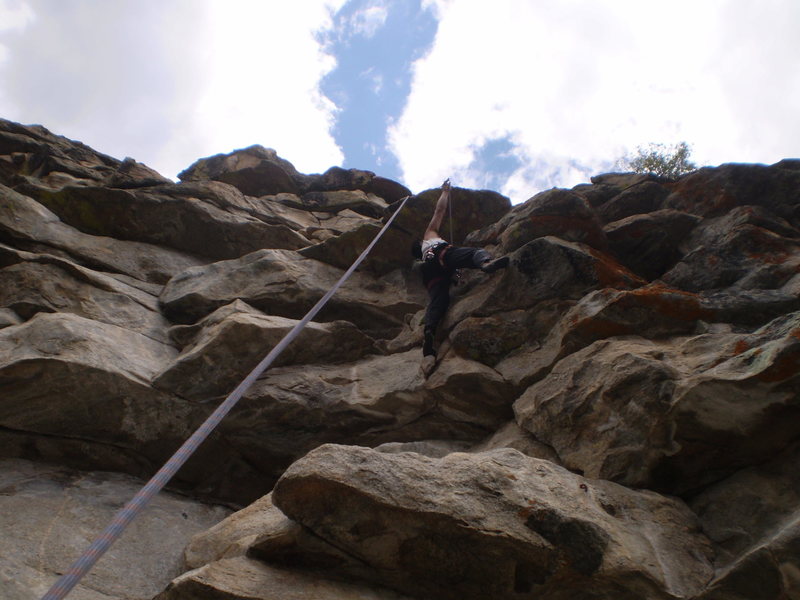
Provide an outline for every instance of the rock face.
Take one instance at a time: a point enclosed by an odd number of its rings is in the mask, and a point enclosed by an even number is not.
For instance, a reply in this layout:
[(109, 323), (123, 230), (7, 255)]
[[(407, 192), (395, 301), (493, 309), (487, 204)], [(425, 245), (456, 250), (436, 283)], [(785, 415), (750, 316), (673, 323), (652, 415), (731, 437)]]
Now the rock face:
[[(64, 572), (114, 515), (138, 490), (141, 483), (131, 477), (113, 473), (73, 471), (59, 466), (39, 464), (17, 459), (0, 459), (0, 530), (3, 534), (3, 546), (0, 550), (0, 586), (5, 600), (25, 600), (43, 596), (54, 580), (55, 574)], [(113, 598), (128, 599), (151, 598), (182, 572), (181, 548), (194, 536), (231, 513), (227, 509), (210, 506), (176, 495), (165, 493), (156, 498), (148, 508), (149, 518), (133, 523), (127, 533), (73, 592), (70, 597), (97, 600)]]
[[(800, 449), (800, 161), (788, 159), (771, 166), (734, 164), (702, 169), (676, 180), (636, 174), (605, 174), (570, 190), (548, 190), (517, 206), (495, 192), (455, 188), (452, 240), (510, 256), (509, 268), (491, 275), (469, 270), (452, 290), (451, 306), (439, 332), (437, 360), (427, 375), (420, 370), (422, 321), (427, 297), (408, 253), (430, 218), (438, 190), (414, 195), (362, 266), (257, 382), (169, 484), (181, 497), (165, 493), (74, 594), (85, 600), (310, 598), (423, 599), (429, 598), (771, 600), (800, 597), (797, 463)], [(37, 599), (143, 480), (149, 478), (262, 358), (338, 280), (410, 190), (368, 171), (335, 167), (321, 174), (302, 174), (273, 150), (257, 146), (197, 161), (173, 183), (133, 159), (117, 160), (43, 129), (0, 120), (0, 530), (0, 597)]]
[(709, 543), (697, 531), (693, 515), (683, 504), (655, 494), (635, 492), (613, 484), (584, 479), (550, 463), (525, 456), (514, 450), (501, 450), (475, 455), (456, 453), (435, 461), (416, 454), (382, 454), (362, 448), (323, 446), (291, 466), (278, 483), (272, 500), (286, 515), (359, 563), (358, 574), (366, 569), (376, 581), (418, 597), (461, 598), (577, 597), (588, 580), (594, 594), (624, 598), (688, 597), (700, 591), (711, 574)]

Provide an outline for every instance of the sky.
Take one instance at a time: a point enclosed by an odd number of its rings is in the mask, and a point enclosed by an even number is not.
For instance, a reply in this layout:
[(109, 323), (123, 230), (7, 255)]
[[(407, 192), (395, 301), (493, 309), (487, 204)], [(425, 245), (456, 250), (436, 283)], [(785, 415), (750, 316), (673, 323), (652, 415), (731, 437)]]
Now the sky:
[(303, 173), (320, 173), (332, 166), (365, 169), (406, 184), (414, 193), (437, 186), (448, 176), (456, 186), (499, 191), (518, 204), (542, 190), (586, 183), (594, 175), (615, 170), (617, 160), (650, 143), (689, 143), (694, 163), (713, 166), (727, 162), (771, 163), (800, 155), (800, 0), (791, 0), (455, 0), (0, 0), (0, 117), (27, 124), (38, 124), (117, 158), (132, 157), (172, 179), (199, 158), (258, 144), (274, 149)]

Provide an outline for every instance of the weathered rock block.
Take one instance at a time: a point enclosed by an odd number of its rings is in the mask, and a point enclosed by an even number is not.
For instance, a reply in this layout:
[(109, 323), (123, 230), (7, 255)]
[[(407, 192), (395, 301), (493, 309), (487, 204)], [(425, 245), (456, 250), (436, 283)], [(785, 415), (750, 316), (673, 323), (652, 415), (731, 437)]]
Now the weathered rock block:
[(798, 313), (771, 322), (753, 334), (709, 334), (688, 339), (679, 345), (652, 342), (639, 338), (621, 338), (597, 342), (562, 359), (545, 378), (529, 388), (514, 404), (518, 422), (538, 438), (554, 447), (566, 466), (584, 472), (587, 476), (604, 478), (639, 487), (650, 487), (686, 494), (741, 467), (756, 464), (773, 455), (800, 433), (796, 417), (798, 410)]
[(554, 300), (577, 300), (590, 291), (600, 288), (632, 289), (647, 283), (605, 254), (582, 244), (569, 242), (553, 237), (544, 237), (532, 241), (510, 255), (510, 264), (508, 268), (487, 278), (454, 303), (445, 321), (445, 325), (456, 323), (469, 316), (488, 316), (496, 313), (531, 308), (542, 302)]
[[(177, 354), (174, 348), (129, 330), (67, 313), (39, 313), (25, 323), (0, 330), (0, 383), (4, 389), (0, 418), (3, 427), (13, 430), (70, 438), (81, 438), (108, 445), (112, 455), (116, 448), (127, 448), (134, 452), (143, 452), (149, 443), (156, 445), (164, 436), (179, 437), (187, 434), (187, 407), (150, 387), (150, 380)], [(31, 380), (36, 380), (36, 386), (28, 385)]]
[(510, 212), (497, 222), (468, 236), (467, 242), (472, 245), (482, 245), (497, 244), (501, 253), (513, 252), (532, 240), (550, 235), (572, 242), (579, 242), (600, 250), (606, 250), (608, 246), (600, 219), (589, 203), (582, 196), (567, 190), (553, 189), (538, 194), (526, 202), (513, 208)]
[[(164, 289), (161, 299), (168, 316), (179, 322), (189, 322), (205, 316), (239, 298), (267, 314), (300, 319), (338, 280), (344, 272), (333, 267), (290, 251), (280, 250), (261, 250), (235, 260), (224, 261), (188, 270), (173, 278)], [(355, 272), (334, 296), (324, 310), (316, 318), (321, 321), (347, 320), (380, 337), (390, 337), (401, 329), (403, 316), (422, 307), (419, 301), (422, 290), (410, 290)]]
[(253, 208), (235, 188), (214, 182), (202, 184), (170, 185), (140, 190), (126, 190), (95, 187), (68, 187), (55, 191), (45, 189), (29, 190), (31, 195), (59, 216), (62, 220), (86, 233), (148, 243), (168, 247), (217, 260), (235, 258), (262, 248), (279, 248), (296, 249), (309, 245), (307, 239), (269, 212)]
[(53, 213), (39, 203), (0, 184), (0, 242), (24, 250), (40, 253), (52, 253), (69, 258), (89, 268), (125, 274), (143, 281), (164, 283), (175, 274), (204, 261), (180, 252), (147, 244), (85, 234), (64, 223)]
[(588, 588), (598, 597), (633, 598), (663, 598), (690, 597), (701, 590), (711, 573), (709, 544), (698, 532), (694, 516), (683, 503), (651, 493), (634, 491), (606, 482), (584, 479), (550, 463), (525, 456), (511, 449), (474, 455), (455, 453), (438, 460), (411, 454), (387, 455), (363, 448), (325, 445), (289, 467), (273, 491), (273, 501), (286, 515), (312, 531), (318, 537), (367, 566), (358, 575), (371, 572), (371, 581), (416, 597), (454, 599), (580, 598)]
[(0, 182), (10, 186), (23, 185), (35, 181), (65, 177), (73, 181), (82, 180), (87, 185), (103, 185), (109, 187), (124, 187), (128, 188), (143, 187), (165, 183), (170, 181), (148, 167), (129, 157), (122, 161), (97, 152), (83, 144), (52, 133), (42, 126), (24, 126), (0, 118)]
[[(154, 386), (187, 398), (201, 400), (229, 393), (294, 327), (298, 321), (281, 317), (266, 315), (237, 300), (232, 304), (217, 310), (191, 329), (199, 330), (179, 355), (153, 381)], [(300, 333), (296, 339), (272, 364), (276, 367), (292, 364), (353, 362), (373, 350), (374, 341), (346, 320), (327, 323), (310, 322)]]
[(245, 194), (254, 197), (283, 193), (302, 193), (308, 186), (310, 178), (299, 173), (290, 162), (279, 157), (274, 150), (255, 145), (227, 154), (220, 154), (199, 160), (177, 176), (182, 181), (198, 181), (213, 180), (231, 184)]
[(8, 261), (13, 256), (21, 261), (0, 269), (0, 306), (13, 310), (18, 315), (27, 319), (40, 312), (68, 312), (87, 318), (129, 329), (166, 344), (171, 343), (166, 333), (170, 323), (160, 314), (157, 298), (139, 289), (101, 273), (87, 269), (69, 261), (49, 255), (39, 255), (8, 249), (5, 253)]
[(796, 597), (800, 591), (796, 559), (800, 543), (800, 478), (796, 467), (800, 454), (800, 449), (796, 445), (768, 463), (742, 471), (708, 489), (692, 501), (692, 507), (699, 517), (704, 531), (715, 545), (716, 555), (716, 576), (708, 592), (699, 597), (704, 600), (721, 599), (775, 600)]
[(785, 237), (782, 233), (790, 233), (791, 229), (783, 223), (777, 222), (774, 227), (766, 228), (764, 224), (775, 220), (766, 218), (763, 210), (750, 207), (739, 207), (722, 217), (707, 220), (695, 232), (687, 243), (689, 250), (681, 261), (661, 278), (669, 284), (690, 291), (713, 290), (734, 286), (740, 289), (779, 289), (800, 272), (800, 238)]
[(629, 187), (603, 204), (597, 209), (597, 213), (605, 224), (636, 215), (650, 213), (660, 210), (666, 198), (670, 192), (668, 188), (656, 182), (647, 180)]
[(705, 217), (714, 217), (722, 215), (736, 207), (749, 205), (762, 207), (770, 210), (774, 214), (788, 220), (796, 227), (799, 223), (796, 208), (798, 201), (797, 191), (800, 187), (800, 172), (787, 163), (780, 163), (770, 166), (732, 163), (714, 167), (701, 168), (681, 178), (675, 185), (672, 192), (665, 202), (665, 208), (671, 208)]
[(324, 579), (312, 573), (273, 568), (258, 561), (242, 557), (219, 561), (180, 576), (169, 585), (166, 590), (157, 596), (153, 600), (250, 600), (411, 600), (390, 591)]
[(513, 416), (512, 405), (516, 397), (515, 388), (493, 369), (480, 363), (448, 354), (426, 381), (426, 389), (430, 390), (437, 398), (439, 407), (445, 417), (455, 422), (472, 423), (484, 427), (488, 430), (495, 430), (508, 421)]
[[(375, 222), (364, 222), (339, 235), (329, 238), (318, 244), (299, 250), (300, 255), (317, 260), (344, 270), (348, 269), (381, 230), (382, 224)], [(406, 269), (411, 261), (410, 255), (405, 252), (406, 247), (410, 247), (407, 235), (393, 227), (387, 230), (371, 251), (359, 268), (362, 272), (369, 271), (379, 276), (397, 269)]]
[[(466, 379), (474, 382), (475, 373), (449, 373), (427, 384), (419, 365), (419, 349), (399, 354), (370, 357), (354, 363), (339, 365), (310, 365), (276, 368), (255, 384), (221, 425), (220, 430), (229, 444), (275, 481), (290, 463), (323, 443), (355, 443), (371, 447), (390, 442), (406, 442), (436, 439), (458, 440), (476, 443), (488, 435), (494, 422), (509, 414), (512, 397), (505, 396), (499, 399), (489, 395), (488, 384), (468, 396), (476, 403), (471, 412), (459, 395)], [(491, 382), (502, 383), (501, 378), (495, 374)]]
[(634, 215), (609, 224), (604, 229), (608, 240), (611, 253), (623, 264), (637, 274), (648, 280), (652, 280), (658, 278), (675, 265), (684, 255), (681, 244), (701, 220), (699, 217), (673, 210), (660, 210), (644, 215)]
[[(4, 542), (0, 550), (0, 596), (7, 600), (25, 600), (41, 597), (56, 580), (56, 573), (63, 573), (113, 518), (115, 513), (137, 492), (144, 482), (131, 477), (114, 473), (73, 471), (62, 466), (6, 458), (0, 462), (0, 533)], [(126, 533), (86, 576), (69, 597), (93, 599), (149, 600), (183, 571), (181, 556), (183, 546), (195, 535), (214, 525), (230, 513), (228, 509), (199, 502), (164, 491), (153, 499), (143, 516), (131, 523)]]

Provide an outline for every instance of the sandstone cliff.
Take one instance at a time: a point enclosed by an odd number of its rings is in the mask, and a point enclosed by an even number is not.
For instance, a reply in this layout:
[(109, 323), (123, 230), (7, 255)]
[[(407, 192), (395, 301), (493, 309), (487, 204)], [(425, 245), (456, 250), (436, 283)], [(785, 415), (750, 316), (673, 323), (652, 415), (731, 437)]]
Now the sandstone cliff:
[[(800, 597), (800, 376), (800, 160), (785, 160), (772, 166), (736, 164), (698, 170), (675, 181), (635, 174), (607, 174), (572, 189), (550, 189), (517, 206), (493, 191), (454, 190), (455, 241), (511, 256), (510, 269), (489, 276), (470, 271), (458, 287), (441, 333), (438, 365), (428, 378), (420, 371), (421, 321), (426, 298), (407, 249), (432, 214), (437, 190), (416, 194), (362, 267), (244, 398), (157, 501), (69, 597), (88, 600), (336, 599), (779, 599)], [(333, 168), (322, 174), (304, 175), (272, 150), (257, 146), (197, 161), (173, 183), (133, 159), (118, 160), (40, 128), (0, 120), (0, 526), (0, 593), (11, 600), (38, 599), (120, 507), (339, 277), (410, 190), (370, 172)]]

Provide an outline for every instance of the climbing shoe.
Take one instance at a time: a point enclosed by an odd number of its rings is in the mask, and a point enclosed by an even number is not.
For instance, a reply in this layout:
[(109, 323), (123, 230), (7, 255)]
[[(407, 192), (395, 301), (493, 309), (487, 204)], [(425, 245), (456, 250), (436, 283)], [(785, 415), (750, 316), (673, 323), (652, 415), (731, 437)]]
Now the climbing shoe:
[(504, 256), (495, 260), (484, 263), (480, 268), (483, 272), (488, 273), (492, 273), (500, 269), (506, 268), (509, 263), (509, 256)]

